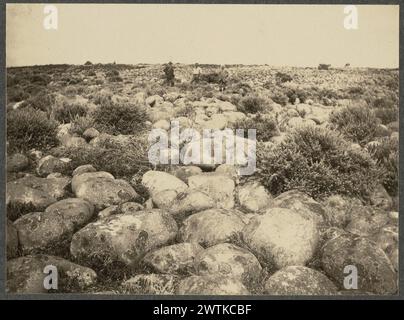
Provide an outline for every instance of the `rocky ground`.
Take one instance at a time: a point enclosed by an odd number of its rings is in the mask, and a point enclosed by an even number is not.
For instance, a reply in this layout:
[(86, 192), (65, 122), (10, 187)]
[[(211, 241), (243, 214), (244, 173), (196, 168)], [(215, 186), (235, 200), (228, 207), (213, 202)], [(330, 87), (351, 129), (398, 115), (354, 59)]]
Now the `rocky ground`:
[[(366, 189), (367, 195), (348, 191), (363, 179), (352, 170), (352, 180), (323, 192), (321, 173), (297, 183), (291, 176), (277, 184), (278, 172), (268, 177), (261, 172), (262, 161), (258, 161), (258, 173), (251, 176), (240, 176), (236, 167), (227, 164), (151, 165), (147, 158), (147, 134), (154, 128), (170, 131), (172, 119), (178, 121), (181, 128), (222, 129), (257, 123), (257, 150), (273, 150), (289, 142), (288, 137), (299, 128), (315, 128), (338, 131), (347, 147), (372, 162), (372, 166), (387, 170), (372, 150), (398, 143), (398, 70), (273, 68), (268, 66), (229, 66), (229, 78), (226, 90), (220, 93), (214, 78), (215, 66), (203, 66), (204, 73), (213, 75), (198, 83), (191, 83), (191, 66), (176, 65), (176, 82), (174, 87), (165, 86), (161, 65), (89, 65), (85, 66), (47, 66), (8, 69), (8, 95), (7, 213), (7, 291), (13, 293), (72, 292), (105, 294), (314, 295), (369, 294), (384, 295), (398, 293), (398, 211), (396, 158), (390, 159), (390, 174)], [(377, 121), (374, 132), (365, 136), (330, 121), (333, 113), (353, 105), (374, 110)], [(54, 135), (34, 139), (40, 130), (27, 133), (34, 125), (33, 111), (56, 123)], [(57, 290), (46, 290), (43, 285), (44, 269), (48, 264), (58, 267), (59, 285)], [(347, 265), (358, 269), (358, 289), (349, 291), (344, 285)], [(24, 133), (13, 129), (24, 123), (24, 110), (30, 110)], [(123, 119), (135, 108), (140, 108), (126, 124)], [(121, 104), (130, 109), (106, 109)], [(333, 184), (335, 172), (330, 175), (328, 186)], [(394, 116), (389, 118), (384, 116), (393, 109)], [(310, 166), (316, 166), (318, 162), (309, 160)], [(363, 119), (356, 119), (359, 129)]]

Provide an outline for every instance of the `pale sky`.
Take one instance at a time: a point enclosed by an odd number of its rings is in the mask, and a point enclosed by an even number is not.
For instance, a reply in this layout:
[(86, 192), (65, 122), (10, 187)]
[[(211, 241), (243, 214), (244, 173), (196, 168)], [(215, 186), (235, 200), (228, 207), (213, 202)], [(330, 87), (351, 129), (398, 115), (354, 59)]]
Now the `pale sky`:
[(58, 30), (46, 30), (43, 26), (44, 4), (7, 4), (6, 29), (6, 66), (16, 66), (66, 63), (71, 64), (82, 64), (88, 60), (94, 63), (163, 63), (169, 61), (185, 63), (216, 63), (267, 64), (275, 66), (316, 66), (320, 63), (328, 63), (336, 67), (343, 66), (348, 62), (355, 67), (399, 67), (399, 5), (358, 5), (358, 30), (345, 30), (344, 23), (344, 5), (231, 5), (123, 4), (56, 4), (58, 11)]

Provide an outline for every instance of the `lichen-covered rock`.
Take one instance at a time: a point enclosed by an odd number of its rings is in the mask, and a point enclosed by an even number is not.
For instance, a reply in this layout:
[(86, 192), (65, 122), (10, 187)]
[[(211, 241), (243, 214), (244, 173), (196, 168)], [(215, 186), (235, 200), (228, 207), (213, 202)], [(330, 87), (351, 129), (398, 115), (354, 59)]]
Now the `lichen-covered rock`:
[(358, 271), (358, 290), (380, 294), (394, 294), (397, 290), (397, 276), (389, 259), (385, 253), (373, 242), (362, 237), (350, 234), (346, 234), (330, 240), (323, 246), (321, 262), (323, 269), (328, 276), (334, 280), (336, 284), (343, 288), (344, 276), (344, 268), (349, 265), (355, 266)]
[(287, 295), (291, 296), (296, 295), (337, 295), (337, 289), (333, 282), (320, 272), (303, 266), (289, 266), (279, 270), (272, 275), (265, 281), (264, 292), (270, 295)]
[(6, 232), (6, 240), (7, 250), (6, 248), (7, 259), (15, 258), (18, 254), (18, 237), (17, 230), (13, 224), (9, 219), (7, 219)]
[(221, 164), (215, 169), (215, 173), (228, 176), (230, 178), (235, 181), (235, 184), (239, 184), (240, 180), (239, 169), (237, 166), (229, 164)]
[(127, 181), (119, 179), (115, 179), (112, 175), (106, 172), (87, 172), (73, 177), (72, 184), (72, 191), (75, 193), (76, 197), (84, 199), (94, 204), (97, 209), (100, 210), (110, 206), (119, 204), (137, 199), (138, 195), (132, 187)]
[(35, 253), (45, 253), (56, 254), (58, 250), (69, 245), (73, 233), (86, 224), (92, 219), (94, 211), (93, 205), (85, 200), (74, 198), (62, 200), (53, 204), (46, 208), (44, 212), (36, 212), (27, 214), (16, 220), (14, 224), (18, 232), (18, 236), (21, 249), (24, 254)]
[(272, 202), (272, 197), (260, 183), (256, 182), (249, 182), (239, 187), (237, 192), (238, 198), (241, 208), (249, 212), (258, 212), (270, 206)]
[(67, 192), (66, 188), (69, 184), (71, 180), (67, 177), (55, 178), (41, 178), (30, 175), (26, 175), (25, 177), (7, 183), (6, 194), (6, 204), (13, 206), (30, 206), (32, 210), (36, 210), (39, 211), (44, 209), (51, 204), (57, 201), (61, 198), (65, 196)]
[(272, 205), (273, 208), (277, 207), (282, 208), (290, 209), (295, 211), (304, 216), (309, 217), (314, 220), (321, 225), (324, 221), (324, 217), (325, 211), (323, 206), (312, 198), (306, 194), (300, 191), (296, 190), (291, 190), (281, 194), (274, 199)]
[(84, 261), (98, 260), (101, 257), (113, 261), (121, 262), (128, 266), (135, 266), (146, 252), (166, 244), (171, 241), (176, 237), (178, 229), (177, 224), (170, 215), (157, 209), (131, 213), (114, 215), (89, 224), (74, 234), (71, 243), (70, 251), (74, 257)]
[(51, 265), (57, 267), (58, 279), (58, 288), (57, 292), (68, 292), (72, 290), (78, 291), (83, 290), (91, 285), (95, 284), (97, 276), (95, 272), (89, 268), (81, 266), (59, 257), (47, 255), (29, 255), (7, 261), (7, 293), (45, 293), (49, 291), (44, 288), (44, 278), (48, 275), (44, 273), (44, 267)]
[(86, 164), (88, 165), (82, 165), (73, 170), (72, 175), (73, 176), (79, 175), (83, 173), (94, 172), (96, 172), (96, 169), (90, 164)]
[(226, 175), (216, 174), (211, 174), (207, 173), (193, 176), (188, 179), (189, 187), (192, 189), (198, 190), (204, 192), (216, 201), (218, 207), (226, 209), (230, 209), (234, 207), (234, 194), (235, 184), (233, 180)]
[(163, 190), (161, 191), (153, 194), (152, 199), (153, 203), (157, 208), (162, 209), (168, 210), (171, 206), (173, 201), (174, 201), (178, 194), (178, 191), (174, 190)]
[(168, 173), (159, 171), (148, 171), (143, 175), (142, 180), (142, 184), (148, 191), (152, 197), (153, 197), (160, 192), (168, 190), (172, 190), (178, 192), (176, 193), (182, 192), (188, 189), (188, 186), (182, 181), (176, 177)]
[(100, 134), (100, 133), (97, 129), (93, 128), (87, 128), (83, 133), (83, 137), (88, 140), (87, 141), (95, 138), (99, 136)]
[(139, 294), (146, 295), (144, 294), (157, 295), (171, 295), (175, 293), (176, 286), (179, 281), (179, 277), (174, 275), (166, 274), (139, 274), (123, 282), (122, 285), (123, 290), (131, 294)]
[(267, 262), (274, 265), (278, 268), (294, 265), (305, 265), (313, 255), (317, 247), (319, 239), (319, 233), (317, 224), (312, 218), (290, 209), (279, 208), (267, 209), (266, 214), (254, 216), (242, 231), (243, 239), (252, 251), (263, 258)]
[(345, 228), (345, 230), (354, 234), (362, 236), (369, 236), (373, 235), (379, 231), (382, 227), (386, 226), (389, 221), (389, 217), (385, 212), (380, 209), (368, 206), (364, 206), (355, 206), (352, 211), (350, 215), (350, 221)]
[(238, 214), (232, 211), (223, 209), (210, 209), (194, 214), (185, 219), (180, 230), (180, 237), (183, 242), (195, 242), (200, 244), (205, 247), (213, 246), (215, 244), (227, 242), (236, 234), (242, 230), (245, 224)]
[(350, 221), (351, 213), (354, 207), (360, 205), (360, 202), (337, 195), (333, 195), (326, 198), (322, 203), (324, 207), (324, 212), (325, 212), (324, 216), (327, 223), (331, 226), (341, 228), (345, 228)]
[(176, 294), (181, 295), (248, 295), (249, 293), (246, 287), (239, 281), (233, 278), (229, 277), (224, 277), (221, 275), (206, 275), (200, 276), (194, 275), (181, 280), (177, 287)]
[(157, 272), (169, 274), (177, 274), (182, 275), (192, 273), (195, 271), (195, 258), (199, 253), (203, 251), (202, 247), (196, 243), (187, 243), (185, 242), (164, 247), (148, 253), (144, 258), (143, 261), (146, 265), (152, 266)]
[(119, 212), (123, 214), (133, 213), (142, 211), (144, 208), (141, 204), (134, 202), (127, 202), (118, 206)]
[(198, 274), (203, 275), (220, 275), (228, 277), (232, 277), (246, 284), (254, 278), (257, 279), (259, 276), (262, 268), (258, 260), (252, 253), (245, 249), (229, 243), (221, 243), (208, 248), (202, 251), (197, 255), (195, 264)]
[(49, 174), (56, 172), (63, 172), (68, 169), (71, 161), (71, 159), (65, 158), (57, 158), (51, 155), (49, 155), (39, 160), (36, 171), (39, 176), (46, 176)]
[(196, 166), (180, 166), (173, 169), (172, 168), (171, 174), (175, 176), (181, 180), (186, 183), (188, 183), (188, 178), (194, 175), (197, 175), (202, 173), (202, 169)]
[(118, 205), (115, 205), (108, 207), (100, 211), (99, 211), (97, 215), (98, 219), (102, 219), (119, 213), (119, 207)]
[(216, 204), (214, 200), (204, 192), (196, 190), (189, 190), (182, 193), (177, 194), (177, 195), (168, 208), (170, 213), (177, 219), (181, 220), (190, 215), (197, 212), (203, 211), (209, 209), (214, 208)]

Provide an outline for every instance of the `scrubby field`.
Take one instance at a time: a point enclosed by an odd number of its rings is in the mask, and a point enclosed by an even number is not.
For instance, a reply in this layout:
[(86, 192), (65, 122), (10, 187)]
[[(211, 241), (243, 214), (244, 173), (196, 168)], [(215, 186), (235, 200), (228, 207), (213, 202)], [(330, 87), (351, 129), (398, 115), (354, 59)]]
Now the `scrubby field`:
[[(62, 65), (8, 68), (7, 76), (7, 290), (14, 293), (67, 292), (133, 294), (197, 294), (232, 295), (257, 294), (282, 295), (397, 294), (398, 246), (398, 70), (354, 69), (274, 68), (267, 66), (227, 66), (229, 77), (224, 92), (219, 91), (218, 66), (204, 65), (200, 81), (192, 81), (192, 66), (175, 65), (175, 86), (166, 86), (162, 65), (95, 65), (88, 63), (81, 66)], [(210, 129), (257, 129), (257, 169), (253, 175), (238, 175), (237, 167), (226, 164), (152, 165), (148, 159), (149, 134), (152, 129), (170, 130), (171, 120), (177, 120), (181, 128)], [(44, 289), (44, 268), (53, 264), (58, 270), (58, 289)], [(355, 275), (352, 268), (357, 269), (358, 281), (346, 281), (346, 277)], [(189, 141), (180, 141), (185, 150)]]

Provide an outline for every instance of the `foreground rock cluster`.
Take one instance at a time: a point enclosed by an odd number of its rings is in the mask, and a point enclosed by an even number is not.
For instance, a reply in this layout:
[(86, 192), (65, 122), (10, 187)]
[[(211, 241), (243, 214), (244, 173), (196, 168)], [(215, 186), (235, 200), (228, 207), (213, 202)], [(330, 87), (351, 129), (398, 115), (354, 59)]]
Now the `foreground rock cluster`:
[[(110, 173), (96, 171), (90, 165), (75, 169), (73, 177), (54, 175), (42, 178), (28, 175), (7, 184), (7, 204), (15, 206), (30, 204), (32, 212), (21, 216), (12, 222), (8, 219), (7, 246), (8, 251), (7, 286), (9, 292), (27, 293), (46, 292), (43, 286), (43, 267), (52, 264), (58, 268), (61, 286), (59, 291), (97, 292), (106, 293), (122, 292), (138, 294), (196, 294), (229, 295), (263, 294), (276, 295), (331, 295), (344, 293), (344, 270), (347, 265), (354, 265), (358, 271), (358, 294), (394, 294), (397, 290), (398, 250), (397, 216), (338, 196), (333, 196), (320, 203), (299, 191), (293, 189), (274, 198), (256, 181), (239, 183), (237, 177), (220, 167), (212, 172), (203, 172), (192, 167), (179, 167), (171, 172), (149, 171), (144, 174), (141, 182), (151, 197), (144, 205), (137, 202), (139, 196), (128, 182), (114, 178)], [(118, 267), (126, 273), (118, 282), (102, 290), (97, 287), (99, 280)]]

